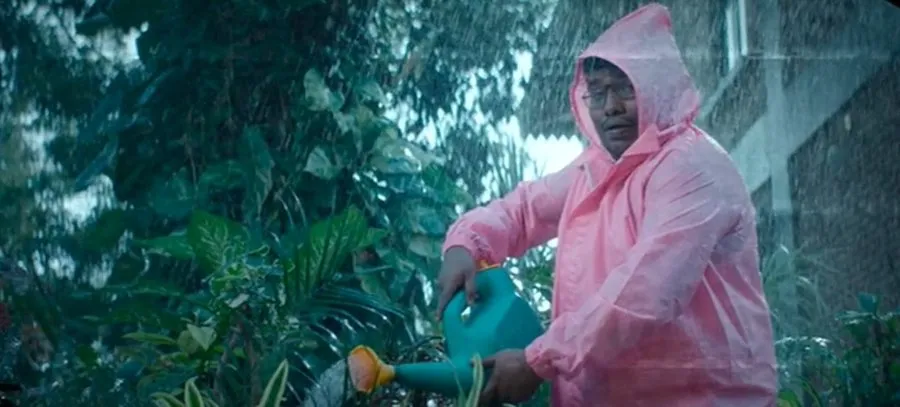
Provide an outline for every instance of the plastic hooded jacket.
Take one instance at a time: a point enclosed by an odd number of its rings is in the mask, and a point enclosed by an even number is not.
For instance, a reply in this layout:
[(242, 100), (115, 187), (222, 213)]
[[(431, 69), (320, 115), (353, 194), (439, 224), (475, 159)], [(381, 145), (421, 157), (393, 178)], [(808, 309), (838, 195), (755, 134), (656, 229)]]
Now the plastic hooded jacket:
[[(523, 183), (507, 196), (464, 214), (449, 230), (444, 248), (463, 246), (481, 260), (499, 262), (558, 237), (550, 326), (546, 332), (526, 349), (527, 362), (538, 374), (552, 383), (552, 402), (555, 407), (636, 406), (774, 406), (777, 380), (771, 323), (758, 266), (755, 215), (746, 186), (726, 152), (693, 123), (700, 100), (672, 35), (670, 15), (665, 7), (651, 3), (622, 18), (597, 39), (577, 60), (570, 98), (573, 115), (581, 133), (590, 140), (590, 145), (569, 167), (538, 180)], [(601, 144), (582, 97), (587, 89), (581, 73), (581, 60), (595, 56), (613, 63), (626, 73), (636, 90), (640, 135), (619, 160), (614, 160)]]

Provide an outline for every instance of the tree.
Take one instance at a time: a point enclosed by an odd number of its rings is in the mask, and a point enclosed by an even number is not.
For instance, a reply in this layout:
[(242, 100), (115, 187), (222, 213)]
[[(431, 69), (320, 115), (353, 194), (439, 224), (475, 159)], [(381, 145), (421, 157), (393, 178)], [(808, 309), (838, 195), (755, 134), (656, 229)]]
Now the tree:
[[(473, 205), (472, 192), (479, 193), (490, 146), (476, 118), (480, 115), (489, 123), (511, 115), (512, 51), (532, 47), (531, 33), (547, 4), (527, 0), (501, 7), (464, 2), (396, 1), (341, 2), (239, 0), (148, 2), (136, 0), (97, 0), (88, 8), (77, 2), (57, 2), (47, 8), (68, 17), (58, 24), (83, 56), (70, 58), (60, 74), (42, 81), (63, 88), (53, 95), (36, 88), (33, 99), (46, 98), (48, 107), (36, 107), (44, 120), (78, 125), (78, 132), (59, 131), (47, 148), (66, 186), (80, 192), (108, 178), (115, 198), (83, 224), (68, 228), (56, 243), (72, 261), (75, 278), (55, 284), (55, 299), (42, 298), (48, 311), (41, 324), (55, 340), (56, 359), (72, 361), (74, 368), (58, 365), (41, 377), (67, 383), (66, 390), (35, 391), (32, 402), (54, 404), (61, 396), (103, 406), (116, 400), (149, 401), (150, 393), (178, 389), (192, 376), (203, 395), (226, 406), (259, 401), (266, 380), (286, 358), (293, 372), (286, 384), (290, 400), (297, 402), (316, 376), (341, 357), (347, 346), (366, 341), (387, 348), (412, 344), (418, 337), (411, 329), (414, 318), (429, 325), (424, 289), (437, 267), (439, 241), (460, 205)], [(128, 32), (137, 32), (137, 61), (90, 63), (90, 48), (124, 41)], [(425, 126), (434, 123), (444, 136), (435, 149), (415, 137)], [(396, 124), (386, 118), (387, 110), (404, 106), (414, 112)], [(480, 93), (470, 105), (463, 100), (473, 74)], [(62, 58), (67, 47), (50, 48), (45, 59)], [(101, 290), (85, 284), (99, 275), (107, 280)], [(78, 37), (66, 28), (75, 14), (79, 16)], [(84, 345), (101, 332), (99, 347)], [(61, 78), (74, 70), (78, 84)], [(33, 38), (16, 38), (16, 42), (34, 46)], [(21, 25), (18, 14), (2, 16)], [(118, 380), (120, 392), (106, 392)], [(52, 109), (73, 101), (69, 110)]]

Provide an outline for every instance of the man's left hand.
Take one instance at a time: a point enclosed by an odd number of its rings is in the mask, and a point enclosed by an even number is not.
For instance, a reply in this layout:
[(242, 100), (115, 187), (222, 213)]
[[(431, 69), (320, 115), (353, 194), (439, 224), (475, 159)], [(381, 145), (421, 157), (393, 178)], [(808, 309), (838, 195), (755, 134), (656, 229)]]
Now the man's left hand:
[(493, 369), (491, 375), (482, 392), (480, 398), (480, 405), (495, 405), (499, 403), (520, 403), (528, 400), (535, 394), (544, 380), (537, 375), (527, 362), (524, 351), (520, 350), (505, 350), (483, 360), (482, 364), (485, 369)]

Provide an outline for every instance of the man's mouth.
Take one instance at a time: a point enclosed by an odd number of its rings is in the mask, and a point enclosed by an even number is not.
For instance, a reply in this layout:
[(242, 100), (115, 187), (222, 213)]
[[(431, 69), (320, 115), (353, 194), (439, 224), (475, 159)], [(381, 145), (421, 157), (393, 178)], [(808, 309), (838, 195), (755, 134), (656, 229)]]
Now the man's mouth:
[(617, 121), (612, 121), (611, 119), (611, 121), (607, 123), (603, 126), (605, 130), (611, 130), (620, 128), (631, 127), (632, 123), (621, 120)]
[(613, 125), (605, 126), (604, 131), (609, 133), (614, 136), (623, 136), (622, 131), (632, 128), (632, 125), (628, 124), (617, 124)]

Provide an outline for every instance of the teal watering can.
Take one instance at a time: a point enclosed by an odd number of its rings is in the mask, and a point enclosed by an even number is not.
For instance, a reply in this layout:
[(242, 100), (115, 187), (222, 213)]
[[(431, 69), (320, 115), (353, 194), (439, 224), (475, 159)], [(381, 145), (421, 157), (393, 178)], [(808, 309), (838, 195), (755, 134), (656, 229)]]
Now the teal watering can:
[[(507, 269), (497, 266), (483, 266), (474, 279), (480, 299), (471, 306), (467, 305), (464, 292), (460, 291), (450, 300), (442, 319), (443, 333), (446, 341), (447, 361), (390, 365), (383, 362), (370, 347), (359, 346), (352, 350), (348, 359), (351, 381), (358, 391), (370, 393), (379, 387), (395, 382), (407, 388), (432, 392), (454, 397), (461, 392), (468, 393), (473, 386), (474, 372), (471, 362), (476, 355), (486, 358), (504, 349), (523, 349), (544, 332), (539, 316), (528, 303), (518, 295)], [(489, 377), (490, 371), (486, 371), (484, 377), (485, 382)]]

